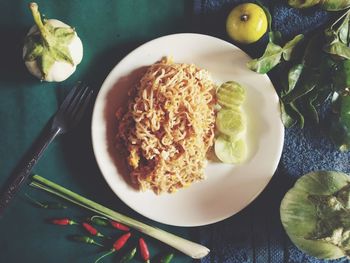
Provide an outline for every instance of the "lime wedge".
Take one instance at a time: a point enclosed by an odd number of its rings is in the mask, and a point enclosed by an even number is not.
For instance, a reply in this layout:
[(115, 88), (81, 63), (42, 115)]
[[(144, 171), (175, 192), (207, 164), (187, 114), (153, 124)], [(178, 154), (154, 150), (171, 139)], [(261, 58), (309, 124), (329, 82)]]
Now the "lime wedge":
[(224, 163), (230, 163), (237, 164), (242, 162), (246, 159), (247, 151), (245, 141), (241, 139), (234, 141), (227, 140), (224, 136), (220, 136), (216, 138), (214, 148), (216, 156)]
[(218, 131), (223, 134), (229, 137), (233, 141), (239, 139), (244, 132), (246, 127), (245, 123), (245, 119), (242, 112), (238, 109), (234, 110), (230, 109), (221, 109), (218, 113), (216, 119), (216, 126)]
[(218, 102), (222, 107), (233, 108), (241, 106), (245, 99), (245, 89), (238, 83), (233, 81), (229, 81), (224, 83), (219, 87), (217, 93)]

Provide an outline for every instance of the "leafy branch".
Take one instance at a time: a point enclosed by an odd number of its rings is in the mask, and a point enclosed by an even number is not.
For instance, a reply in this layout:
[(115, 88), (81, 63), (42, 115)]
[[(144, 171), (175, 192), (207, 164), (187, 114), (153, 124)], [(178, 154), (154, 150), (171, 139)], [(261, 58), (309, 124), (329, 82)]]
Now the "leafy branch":
[(298, 35), (283, 45), (280, 32), (269, 32), (269, 42), (263, 55), (251, 61), (246, 65), (253, 71), (264, 74), (276, 68), (281, 78), (279, 91), (283, 123), (287, 128), (297, 124), (303, 129), (305, 121), (319, 123), (319, 109), (329, 97), (333, 97), (333, 113), (331, 121), (331, 137), (341, 150), (350, 150), (350, 114), (345, 110), (350, 108), (350, 73), (350, 1), (316, 0), (288, 0), (289, 4), (294, 7), (303, 8), (319, 5), (326, 10), (333, 11), (344, 10), (343, 14), (331, 25), (321, 32), (316, 32), (313, 36), (306, 38), (302, 35)]

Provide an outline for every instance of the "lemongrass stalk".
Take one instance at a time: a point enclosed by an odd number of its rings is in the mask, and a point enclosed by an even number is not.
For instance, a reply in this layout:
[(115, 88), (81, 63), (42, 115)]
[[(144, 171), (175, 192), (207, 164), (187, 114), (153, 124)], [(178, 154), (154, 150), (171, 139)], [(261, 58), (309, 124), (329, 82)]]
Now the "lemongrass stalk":
[(95, 202), (77, 194), (61, 186), (38, 175), (34, 175), (33, 178), (35, 181), (31, 183), (32, 186), (44, 190), (67, 200), (82, 207), (111, 219), (119, 222), (135, 229), (143, 233), (161, 241), (189, 256), (195, 259), (203, 258), (211, 251), (204, 246), (185, 239), (160, 229), (148, 225), (124, 215), (114, 211)]

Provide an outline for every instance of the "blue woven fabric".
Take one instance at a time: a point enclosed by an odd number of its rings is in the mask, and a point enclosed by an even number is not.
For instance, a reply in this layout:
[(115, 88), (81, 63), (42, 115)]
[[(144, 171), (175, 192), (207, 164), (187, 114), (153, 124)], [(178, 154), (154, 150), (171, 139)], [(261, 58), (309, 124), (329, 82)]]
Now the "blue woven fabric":
[[(267, 188), (263, 192), (252, 204), (236, 215), (219, 223), (199, 228), (201, 242), (212, 249), (210, 255), (202, 260), (203, 263), (287, 263), (303, 263), (350, 262), (350, 260), (344, 258), (333, 261), (319, 260), (303, 253), (294, 246), (285, 233), (280, 221), (279, 212), (280, 203), (286, 191), (292, 187), (296, 179), (308, 172), (318, 170), (334, 170), (350, 173), (350, 153), (340, 153), (325, 135), (325, 130), (328, 125), (325, 118), (321, 118), (321, 123), (317, 127), (308, 125), (302, 130), (296, 127), (286, 130), (284, 148), (280, 163), (277, 171)], [(316, 8), (303, 11), (291, 8), (284, 3), (287, 1), (270, 1), (266, 0), (261, 2), (268, 7), (273, 17), (272, 28), (282, 33), (283, 37), (287, 40), (300, 33), (307, 34), (324, 25), (331, 19), (331, 15)], [(194, 11), (197, 17), (196, 26), (196, 31), (228, 40), (225, 31), (225, 20), (229, 11), (236, 5), (248, 1), (236, 0), (194, 0)], [(267, 39), (265, 37), (256, 43), (246, 46), (239, 46), (251, 56), (257, 56), (262, 54), (266, 45)], [(278, 83), (271, 74), (272, 79), (277, 89)], [(323, 114), (327, 116), (327, 106)]]

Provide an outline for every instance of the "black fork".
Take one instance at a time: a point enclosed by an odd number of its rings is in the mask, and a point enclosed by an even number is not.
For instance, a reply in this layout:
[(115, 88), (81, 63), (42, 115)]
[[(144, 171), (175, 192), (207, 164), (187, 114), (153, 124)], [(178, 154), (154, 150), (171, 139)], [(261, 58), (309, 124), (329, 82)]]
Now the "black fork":
[(32, 169), (44, 152), (48, 146), (58, 135), (66, 133), (68, 131), (76, 125), (82, 117), (84, 112), (92, 98), (93, 90), (87, 86), (80, 84), (78, 84), (71, 90), (54, 116), (49, 130), (41, 135), (32, 147), (26, 158), (20, 164), (18, 168), (10, 178), (0, 197), (0, 217), (3, 215), (4, 211), (20, 188), (22, 184), (29, 175)]

